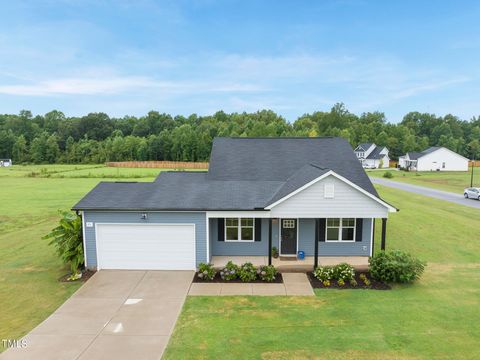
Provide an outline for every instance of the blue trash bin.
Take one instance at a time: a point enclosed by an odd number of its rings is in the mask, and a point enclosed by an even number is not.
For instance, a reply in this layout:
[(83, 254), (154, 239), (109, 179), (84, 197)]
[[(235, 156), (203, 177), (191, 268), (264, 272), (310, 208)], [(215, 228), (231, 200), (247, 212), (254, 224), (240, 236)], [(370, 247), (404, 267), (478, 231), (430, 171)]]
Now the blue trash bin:
[(299, 260), (303, 260), (305, 259), (305, 255), (304, 251), (298, 251), (297, 257)]

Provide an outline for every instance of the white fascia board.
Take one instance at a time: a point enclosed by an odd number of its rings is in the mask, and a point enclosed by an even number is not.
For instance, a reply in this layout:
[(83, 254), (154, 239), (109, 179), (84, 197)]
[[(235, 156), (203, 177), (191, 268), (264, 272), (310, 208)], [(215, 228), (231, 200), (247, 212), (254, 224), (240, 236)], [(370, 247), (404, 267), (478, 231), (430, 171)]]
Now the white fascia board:
[(248, 218), (268, 218), (272, 217), (270, 211), (208, 211), (206, 212), (207, 216), (207, 220), (209, 218), (225, 218), (229, 217)]
[(389, 212), (397, 212), (396, 208), (390, 205), (381, 199), (368, 192), (359, 186), (350, 181), (331, 170), (328, 171), (328, 172), (322, 175), (301, 187), (289, 194), (270, 205), (264, 209), (270, 210), (274, 207), (300, 192), (311, 186), (321, 180), (331, 175), (353, 187), (354, 188), (370, 198), (376, 201), (387, 208)]

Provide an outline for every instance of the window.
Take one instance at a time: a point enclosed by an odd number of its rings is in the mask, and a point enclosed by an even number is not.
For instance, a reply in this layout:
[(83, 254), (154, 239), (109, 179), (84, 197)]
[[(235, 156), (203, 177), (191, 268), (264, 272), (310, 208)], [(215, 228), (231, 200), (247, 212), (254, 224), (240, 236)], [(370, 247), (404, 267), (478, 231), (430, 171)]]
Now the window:
[(442, 168), (445, 168), (445, 162), (442, 162)]
[(282, 223), (283, 228), (287, 229), (288, 228), (295, 228), (295, 220), (293, 219), (284, 219), (286, 220), (282, 220), (283, 225)]
[(355, 241), (355, 232), (356, 218), (328, 218), (326, 225), (326, 241), (338, 241), (351, 242)]
[(225, 218), (225, 241), (245, 241), (249, 242), (254, 241), (254, 218)]

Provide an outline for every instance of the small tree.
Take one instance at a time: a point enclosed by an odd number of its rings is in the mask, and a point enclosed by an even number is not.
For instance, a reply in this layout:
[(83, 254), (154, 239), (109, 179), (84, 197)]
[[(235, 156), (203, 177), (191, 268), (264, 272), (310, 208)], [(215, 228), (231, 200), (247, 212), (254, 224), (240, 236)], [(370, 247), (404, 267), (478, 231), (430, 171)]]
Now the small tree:
[(84, 255), (82, 231), (82, 222), (81, 217), (73, 213), (65, 211), (59, 211), (61, 218), (57, 227), (53, 229), (50, 233), (44, 236), (43, 239), (51, 239), (49, 245), (54, 245), (59, 256), (65, 264), (69, 264), (72, 274), (72, 278), (78, 278), (79, 271), (84, 264)]

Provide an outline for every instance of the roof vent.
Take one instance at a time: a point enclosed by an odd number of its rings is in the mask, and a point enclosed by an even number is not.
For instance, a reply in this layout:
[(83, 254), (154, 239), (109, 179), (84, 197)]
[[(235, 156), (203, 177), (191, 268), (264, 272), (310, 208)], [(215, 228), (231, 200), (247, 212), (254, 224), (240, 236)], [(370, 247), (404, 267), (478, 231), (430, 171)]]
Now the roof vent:
[(328, 183), (324, 184), (324, 198), (334, 198), (334, 184), (332, 183)]

